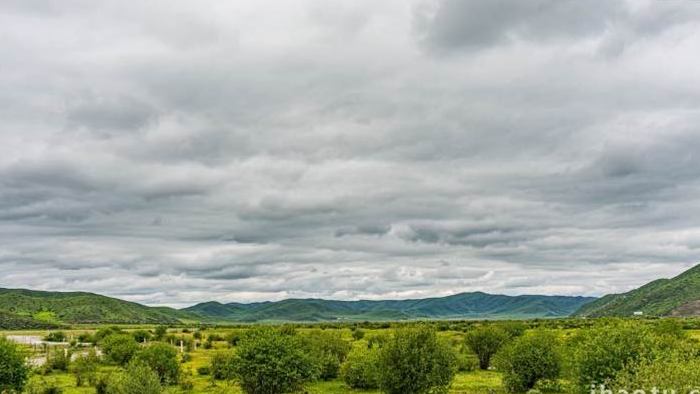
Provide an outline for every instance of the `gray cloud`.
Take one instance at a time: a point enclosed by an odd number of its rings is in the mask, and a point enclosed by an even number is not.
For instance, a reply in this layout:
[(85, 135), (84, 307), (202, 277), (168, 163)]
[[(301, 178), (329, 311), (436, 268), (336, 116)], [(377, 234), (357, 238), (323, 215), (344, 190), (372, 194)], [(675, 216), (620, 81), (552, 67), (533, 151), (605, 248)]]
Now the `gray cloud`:
[(0, 4), (0, 116), (0, 286), (93, 291), (153, 304), (186, 305), (205, 300), (246, 301), (291, 297), (392, 298), (444, 295), (462, 291), (594, 295), (624, 290), (655, 278), (674, 274), (700, 260), (699, 202), (700, 174), (697, 169), (699, 103), (698, 10), (693, 2), (455, 1), (447, 0), (334, 3), (306, 0), (297, 3), (156, 1), (136, 6), (113, 2), (20, 1)]

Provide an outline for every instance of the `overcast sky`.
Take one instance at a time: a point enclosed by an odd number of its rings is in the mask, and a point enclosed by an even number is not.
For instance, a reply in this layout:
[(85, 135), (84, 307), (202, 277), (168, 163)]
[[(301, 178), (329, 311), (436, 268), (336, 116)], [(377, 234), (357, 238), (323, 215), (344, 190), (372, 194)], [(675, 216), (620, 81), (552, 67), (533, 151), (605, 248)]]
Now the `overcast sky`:
[(700, 259), (700, 1), (438, 0), (178, 1), (2, 0), (0, 12), (0, 286), (49, 290), (86, 290), (154, 305), (184, 306), (207, 300), (252, 302), (302, 296), (342, 299), (427, 297), (479, 290), (493, 293), (595, 295), (628, 290), (655, 278), (676, 275)]

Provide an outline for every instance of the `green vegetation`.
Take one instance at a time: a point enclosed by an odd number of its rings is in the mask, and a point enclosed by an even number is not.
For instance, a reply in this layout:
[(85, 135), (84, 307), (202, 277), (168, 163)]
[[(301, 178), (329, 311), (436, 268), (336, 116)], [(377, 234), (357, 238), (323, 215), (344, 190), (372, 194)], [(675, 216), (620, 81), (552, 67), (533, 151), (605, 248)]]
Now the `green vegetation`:
[(375, 389), (379, 388), (380, 380), (380, 352), (378, 347), (370, 348), (363, 343), (359, 346), (355, 346), (347, 357), (346, 361), (342, 364), (341, 371), (342, 380), (350, 387), (356, 389)]
[(235, 355), (234, 370), (243, 391), (250, 394), (263, 394), (286, 393), (301, 389), (304, 384), (313, 380), (320, 375), (319, 367), (303, 346), (303, 343), (297, 335), (284, 333), (273, 328), (256, 328), (246, 333), (242, 339)]
[(479, 367), (484, 370), (489, 368), (491, 359), (500, 349), (510, 337), (504, 329), (498, 326), (483, 326), (474, 329), (468, 332), (465, 338), (465, 344), (479, 358)]
[(132, 335), (124, 334), (110, 334), (103, 339), (100, 343), (106, 357), (113, 362), (121, 365), (125, 365), (132, 359), (139, 349), (139, 347)]
[[(591, 383), (614, 389), (662, 386), (687, 394), (684, 389), (698, 386), (700, 359), (700, 319), (549, 319), (522, 321), (473, 321), (383, 322), (216, 326), (198, 325), (167, 327), (161, 325), (137, 326), (86, 326), (64, 327), (61, 331), (69, 341), (46, 346), (16, 345), (4, 341), (20, 355), (15, 365), (24, 370), (26, 393), (61, 393), (66, 394), (127, 393), (282, 393), (286, 392), (329, 393), (450, 393), (501, 394), (512, 393), (549, 394), (590, 393)], [(490, 337), (482, 333), (496, 334), (500, 345), (487, 370), (479, 369), (479, 356), (466, 344), (476, 338)], [(29, 335), (39, 339), (57, 331), (26, 331), (6, 333), (10, 335)], [(0, 351), (0, 365), (12, 365), (11, 352)], [(135, 338), (147, 336), (153, 338), (146, 343), (137, 343)], [(22, 361), (25, 356), (33, 361), (29, 369)], [(74, 338), (81, 338), (98, 345), (80, 343)], [(360, 329), (365, 335), (354, 335)]]
[(585, 305), (575, 313), (579, 316), (598, 317), (611, 316), (633, 316), (636, 312), (640, 312), (647, 316), (696, 316), (700, 314), (700, 264), (672, 279), (659, 279), (627, 293), (608, 295)]
[(538, 382), (545, 380), (558, 380), (561, 370), (561, 358), (558, 346), (558, 339), (552, 332), (537, 330), (516, 339), (497, 354), (496, 364), (497, 370), (503, 371), (503, 381), (506, 391), (513, 393), (523, 393), (535, 387)]
[(517, 296), (493, 295), (479, 292), (458, 294), (446, 297), (410, 300), (364, 301), (339, 301), (315, 299), (291, 299), (275, 302), (243, 304), (237, 303), (223, 304), (216, 302), (209, 302), (198, 304), (182, 310), (210, 321), (229, 321), (250, 322), (273, 321), (332, 321), (339, 320), (366, 321), (389, 320), (472, 318), (532, 318), (568, 316), (593, 299), (584, 297), (538, 296)]
[(162, 343), (154, 343), (142, 350), (137, 354), (136, 359), (148, 366), (157, 374), (161, 383), (166, 384), (173, 384), (178, 382), (180, 371), (180, 363), (177, 358), (177, 351), (172, 346)]
[[(49, 292), (15, 289), (0, 289), (0, 312), (10, 315), (25, 317), (25, 322), (17, 321), (17, 324), (30, 324), (53, 326), (60, 322), (67, 323), (126, 323), (134, 324), (151, 323), (174, 324), (191, 317), (187, 314), (170, 308), (153, 308), (134, 303), (90, 293), (78, 292)], [(33, 327), (2, 327), (9, 329)]]
[(427, 326), (411, 328), (403, 328), (396, 330), (392, 339), (382, 349), (380, 353), (380, 386), (383, 391), (390, 394), (409, 394), (446, 393), (450, 385), (456, 369), (456, 362), (454, 353), (445, 342), (438, 339), (435, 331)]
[(25, 363), (24, 356), (21, 352), (18, 346), (2, 337), (0, 337), (0, 393), (16, 391), (21, 391), (26, 382), (28, 374), (28, 368)]

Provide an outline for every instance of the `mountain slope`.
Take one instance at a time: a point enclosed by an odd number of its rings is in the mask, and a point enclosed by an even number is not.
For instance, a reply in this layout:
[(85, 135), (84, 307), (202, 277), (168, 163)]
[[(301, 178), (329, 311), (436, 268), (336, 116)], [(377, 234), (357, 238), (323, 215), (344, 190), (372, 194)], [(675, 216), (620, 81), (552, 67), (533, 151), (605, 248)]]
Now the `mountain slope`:
[(0, 312), (17, 317), (30, 318), (34, 320), (55, 323), (59, 322), (66, 323), (147, 323), (168, 324), (179, 323), (181, 319), (190, 317), (188, 314), (171, 308), (156, 308), (91, 293), (79, 292), (50, 292), (19, 289), (0, 289)]
[(645, 315), (654, 316), (700, 316), (700, 264), (671, 279), (658, 279), (639, 288), (623, 294), (611, 294), (583, 306), (574, 315), (579, 316), (601, 317), (606, 316), (630, 316), (637, 312), (641, 312)]
[(493, 295), (479, 292), (458, 294), (446, 297), (408, 300), (361, 301), (342, 301), (315, 299), (289, 299), (276, 302), (253, 303), (249, 304), (208, 302), (195, 305), (182, 310), (208, 320), (237, 321), (245, 322), (268, 321), (321, 321), (344, 320), (378, 320), (502, 318), (534, 318), (567, 316), (595, 299), (584, 297), (544, 296), (529, 295), (517, 296)]

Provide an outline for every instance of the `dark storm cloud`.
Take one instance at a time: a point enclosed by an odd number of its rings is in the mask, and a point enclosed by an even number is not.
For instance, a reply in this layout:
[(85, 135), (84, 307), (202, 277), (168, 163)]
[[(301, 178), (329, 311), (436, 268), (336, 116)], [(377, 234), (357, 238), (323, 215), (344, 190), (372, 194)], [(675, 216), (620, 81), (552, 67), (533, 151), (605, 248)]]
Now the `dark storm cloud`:
[(456, 1), (335, 2), (304, 0), (296, 3), (154, 1), (136, 6), (114, 1), (13, 1), (0, 4), (0, 242), (0, 286), (93, 291), (153, 304), (186, 305), (205, 300), (244, 301), (292, 297), (369, 298), (438, 296), (464, 291), (596, 295), (620, 290), (681, 271), (700, 259), (698, 149), (700, 145), (699, 118), (698, 7), (694, 2)]

